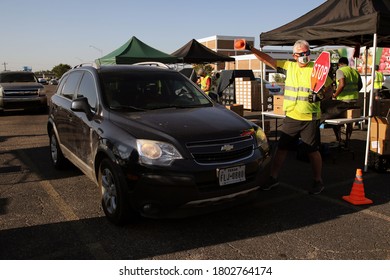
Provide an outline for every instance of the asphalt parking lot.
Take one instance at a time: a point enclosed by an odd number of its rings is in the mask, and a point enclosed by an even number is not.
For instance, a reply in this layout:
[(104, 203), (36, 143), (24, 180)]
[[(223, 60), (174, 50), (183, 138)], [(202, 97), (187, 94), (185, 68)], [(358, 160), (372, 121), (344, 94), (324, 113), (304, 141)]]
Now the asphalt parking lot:
[[(390, 260), (390, 173), (378, 173), (369, 169), (363, 176), (365, 196), (374, 202), (369, 205), (355, 206), (343, 200), (341, 196), (350, 195), (357, 167), (363, 169), (366, 131), (357, 129), (353, 133), (351, 143), (353, 153), (330, 148), (323, 160), (323, 171), (326, 188), (319, 196), (308, 195), (304, 189), (311, 183), (311, 169), (308, 162), (298, 159), (295, 152), (290, 153), (283, 167), (280, 178), (281, 186), (275, 189), (261, 192), (254, 203), (211, 214), (177, 220), (161, 220), (143, 219), (123, 227), (117, 227), (107, 222), (100, 206), (98, 189), (83, 174), (74, 168), (61, 172), (54, 169), (50, 164), (48, 140), (46, 133), (46, 114), (4, 113), (0, 118), (0, 259), (101, 259), (188, 260), (233, 259), (263, 260), (339, 260), (343, 259), (362, 260)], [(321, 130), (323, 143), (331, 143), (335, 139), (330, 128)]]

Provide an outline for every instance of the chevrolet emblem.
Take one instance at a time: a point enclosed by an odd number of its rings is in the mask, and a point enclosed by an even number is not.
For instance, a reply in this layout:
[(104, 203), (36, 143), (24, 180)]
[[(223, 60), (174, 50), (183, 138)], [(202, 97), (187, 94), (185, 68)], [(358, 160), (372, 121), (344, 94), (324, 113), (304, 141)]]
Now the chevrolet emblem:
[(226, 151), (226, 152), (230, 151), (234, 149), (234, 146), (229, 144), (227, 144), (221, 147), (221, 151)]

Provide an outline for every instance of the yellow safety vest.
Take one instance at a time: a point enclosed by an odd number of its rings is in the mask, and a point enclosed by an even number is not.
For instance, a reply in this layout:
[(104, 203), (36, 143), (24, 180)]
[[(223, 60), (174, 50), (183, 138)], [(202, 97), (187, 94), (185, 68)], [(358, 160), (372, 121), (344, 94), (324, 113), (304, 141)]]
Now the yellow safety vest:
[[(359, 73), (354, 69), (348, 66), (343, 66), (339, 68), (344, 74), (345, 82), (345, 86), (341, 93), (337, 96), (337, 100), (354, 100), (358, 99), (359, 95), (358, 85), (359, 77)], [(340, 81), (336, 81), (338, 87)]]
[[(299, 67), (297, 62), (282, 60), (277, 60), (277, 67), (287, 71), (286, 75), (284, 96), (283, 109), (288, 117), (298, 120), (307, 121), (319, 119), (321, 115), (320, 102), (309, 103), (308, 96), (312, 93), (311, 86), (311, 75), (314, 62), (310, 62), (306, 67)], [(332, 82), (328, 76), (326, 86)]]
[(204, 91), (206, 89), (207, 85), (207, 80), (210, 79), (210, 88), (211, 86), (211, 79), (209, 75), (204, 76), (206, 77), (201, 77), (201, 84), (200, 82), (201, 88), (208, 96), (210, 90), (206, 91)]
[(382, 89), (383, 77), (383, 73), (381, 72), (375, 71), (374, 90), (375, 89)]

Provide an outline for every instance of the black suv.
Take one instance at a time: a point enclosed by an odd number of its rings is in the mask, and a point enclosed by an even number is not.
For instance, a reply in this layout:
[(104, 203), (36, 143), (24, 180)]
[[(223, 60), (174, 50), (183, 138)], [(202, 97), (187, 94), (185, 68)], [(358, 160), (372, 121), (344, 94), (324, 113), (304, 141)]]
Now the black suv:
[(101, 188), (103, 210), (110, 221), (116, 224), (120, 224), (139, 214), (146, 217), (176, 217), (201, 213), (242, 202), (255, 196), (260, 186), (269, 175), (270, 158), (268, 142), (262, 129), (222, 106), (215, 103), (192, 82), (177, 71), (153, 66), (100, 66), (99, 68), (84, 66), (70, 70), (62, 78), (56, 93), (52, 96), (49, 106), (50, 110), (47, 129), (50, 140), (51, 159), (56, 168), (64, 167), (67, 159), (75, 165)]
[(34, 73), (25, 71), (5, 71), (0, 73), (0, 111), (7, 109), (33, 109), (46, 112), (47, 110), (47, 98), (44, 86), (39, 83)]

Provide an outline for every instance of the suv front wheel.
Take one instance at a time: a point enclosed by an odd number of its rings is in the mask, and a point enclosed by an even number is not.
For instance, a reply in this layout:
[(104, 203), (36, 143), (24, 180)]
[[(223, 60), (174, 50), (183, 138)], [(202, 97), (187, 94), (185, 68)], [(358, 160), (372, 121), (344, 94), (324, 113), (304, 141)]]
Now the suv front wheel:
[(100, 165), (98, 177), (98, 183), (101, 190), (102, 207), (106, 216), (109, 220), (115, 224), (120, 225), (126, 223), (129, 219), (131, 215), (134, 215), (134, 211), (130, 208), (125, 189), (126, 183), (124, 176), (122, 172), (117, 165), (114, 164), (111, 160), (107, 159), (103, 159)]

